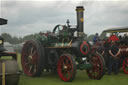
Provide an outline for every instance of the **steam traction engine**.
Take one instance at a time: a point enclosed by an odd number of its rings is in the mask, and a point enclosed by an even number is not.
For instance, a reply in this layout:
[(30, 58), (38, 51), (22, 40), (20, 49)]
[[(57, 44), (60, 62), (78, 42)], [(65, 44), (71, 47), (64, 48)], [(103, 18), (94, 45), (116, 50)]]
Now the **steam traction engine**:
[[(69, 25), (69, 21), (67, 21), (67, 25), (57, 25), (53, 30), (53, 32), (41, 33), (40, 34), (35, 40), (30, 40), (25, 43), (22, 50), (22, 66), (25, 74), (29, 76), (40, 76), (42, 72), (44, 69), (48, 71), (57, 71), (59, 76), (61, 79), (62, 80), (67, 82), (70, 81), (74, 80), (76, 73), (76, 69), (85, 70), (87, 70), (87, 73), (90, 78), (95, 79), (101, 79), (104, 74), (104, 68), (105, 66), (104, 61), (102, 57), (99, 53), (91, 52), (91, 47), (88, 42), (84, 39), (83, 24), (83, 13), (84, 9), (83, 6), (79, 6), (76, 8), (77, 14), (77, 27), (73, 28)], [(77, 35), (74, 34), (77, 33)]]

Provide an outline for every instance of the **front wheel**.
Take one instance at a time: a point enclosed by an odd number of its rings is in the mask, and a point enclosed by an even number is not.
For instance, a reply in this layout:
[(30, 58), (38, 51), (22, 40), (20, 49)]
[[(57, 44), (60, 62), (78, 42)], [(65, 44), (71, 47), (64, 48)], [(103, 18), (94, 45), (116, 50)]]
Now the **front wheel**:
[(66, 82), (70, 82), (74, 80), (76, 73), (76, 66), (75, 61), (72, 55), (70, 54), (62, 54), (59, 59), (58, 62), (57, 68), (58, 72), (58, 74), (61, 79), (62, 80)]
[(122, 66), (125, 73), (128, 74), (128, 58), (125, 58), (123, 61), (123, 62)]
[(92, 68), (87, 70), (87, 72), (88, 76), (92, 79), (95, 79), (100, 80), (103, 76), (105, 72), (105, 63), (103, 58), (100, 54), (96, 52), (97, 53), (92, 53), (89, 57), (89, 59), (90, 63), (94, 66)]

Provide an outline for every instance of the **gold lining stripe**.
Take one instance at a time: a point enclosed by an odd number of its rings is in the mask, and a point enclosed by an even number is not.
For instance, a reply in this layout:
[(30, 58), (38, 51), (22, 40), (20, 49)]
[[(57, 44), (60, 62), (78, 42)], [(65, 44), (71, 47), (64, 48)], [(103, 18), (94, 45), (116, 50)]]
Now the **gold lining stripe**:
[(79, 12), (83, 12), (85, 10), (81, 8), (77, 8), (76, 11)]

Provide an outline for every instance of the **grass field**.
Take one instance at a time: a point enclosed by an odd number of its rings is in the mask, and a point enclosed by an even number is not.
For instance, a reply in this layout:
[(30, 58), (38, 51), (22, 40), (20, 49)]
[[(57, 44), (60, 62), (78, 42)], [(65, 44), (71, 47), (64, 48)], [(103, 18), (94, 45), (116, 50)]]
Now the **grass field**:
[[(72, 82), (64, 82), (61, 80), (60, 79), (57, 74), (49, 73), (44, 73), (39, 77), (29, 77), (22, 74), (21, 74), (20, 78), (19, 83), (18, 85), (128, 85), (127, 82), (128, 84), (128, 75), (124, 74), (122, 70), (120, 72), (118, 75), (113, 75), (115, 74), (111, 75), (104, 75), (102, 79), (100, 80), (95, 80), (89, 79), (89, 78), (86, 73), (85, 71), (80, 71), (78, 70), (74, 81)], [(20, 69), (22, 69), (21, 67), (20, 54), (18, 54), (18, 61)]]
[[(120, 73), (117, 75), (104, 75), (102, 79), (100, 80), (95, 80), (89, 79), (89, 78), (86, 73), (85, 71), (80, 71), (78, 70), (74, 81), (72, 82), (64, 82), (61, 80), (60, 79), (57, 74), (51, 73), (44, 73), (39, 77), (29, 77), (22, 74), (21, 74), (20, 78), (19, 83), (18, 85), (127, 85), (128, 81), (128, 75), (124, 74), (121, 70)], [(20, 54), (18, 54), (18, 61), (20, 69), (22, 69), (21, 67)]]
[(81, 71), (77, 71), (77, 74), (75, 80), (72, 82), (64, 82), (61, 80), (59, 78), (57, 75), (58, 74), (46, 73), (40, 77), (36, 78), (29, 77), (21, 75), (19, 83), (19, 85), (127, 85), (128, 81), (128, 75), (127, 75), (122, 72), (117, 75), (104, 75), (102, 79), (100, 80), (95, 80), (89, 79), (86, 73), (87, 72)]

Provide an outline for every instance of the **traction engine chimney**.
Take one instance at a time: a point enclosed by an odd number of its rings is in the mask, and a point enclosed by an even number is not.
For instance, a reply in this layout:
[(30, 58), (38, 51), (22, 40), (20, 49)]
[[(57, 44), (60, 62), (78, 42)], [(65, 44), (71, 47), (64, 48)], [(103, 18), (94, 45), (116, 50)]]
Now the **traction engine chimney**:
[(77, 25), (78, 35), (83, 34), (84, 30), (84, 26), (83, 21), (84, 23), (84, 17), (83, 13), (84, 11), (84, 7), (82, 6), (78, 6), (76, 7), (77, 19)]

